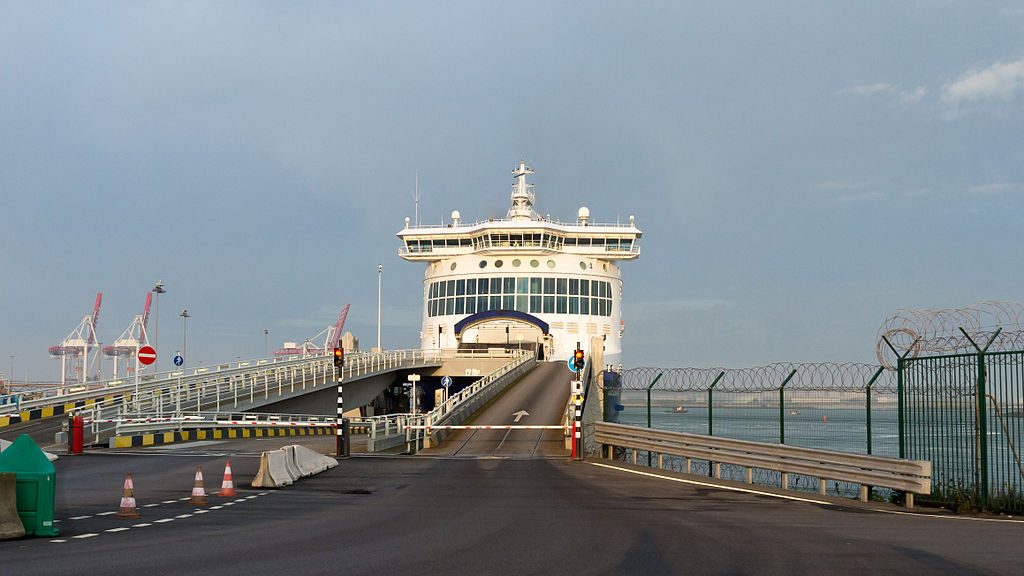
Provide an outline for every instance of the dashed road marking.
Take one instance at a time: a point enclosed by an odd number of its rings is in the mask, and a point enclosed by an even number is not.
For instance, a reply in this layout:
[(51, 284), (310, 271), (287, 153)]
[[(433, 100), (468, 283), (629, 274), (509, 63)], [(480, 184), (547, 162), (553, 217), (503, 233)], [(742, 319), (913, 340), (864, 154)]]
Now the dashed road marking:
[(141, 524), (136, 524), (131, 527), (135, 528), (138, 528), (151, 526), (153, 524), (149, 523), (139, 523)]
[(209, 512), (209, 510), (197, 510), (193, 513), (196, 514), (205, 514)]
[(53, 539), (55, 540), (51, 540), (48, 542), (55, 543), (64, 543), (68, 541), (64, 539)]
[(235, 502), (228, 502), (223, 505), (224, 506), (231, 506), (235, 504)]
[(143, 507), (147, 508), (159, 506), (161, 504), (159, 503), (150, 503), (152, 504), (147, 504), (143, 506)]
[(171, 522), (175, 520), (175, 518), (165, 518), (163, 519), (155, 520), (154, 523), (162, 523)]
[(163, 504), (171, 504), (176, 502), (179, 500), (169, 500), (161, 502)]
[(116, 511), (106, 511), (108, 512), (97, 513), (96, 516), (106, 516), (114, 514), (116, 514)]
[(176, 519), (181, 519), (188, 518), (193, 516), (193, 514), (183, 514), (181, 515), (175, 516)]
[(105, 532), (112, 533), (120, 532), (130, 530), (130, 527), (117, 527), (119, 528), (114, 528), (105, 530)]
[(209, 509), (213, 510), (217, 510), (223, 508), (223, 506), (221, 505), (216, 505), (218, 506), (213, 506)]
[(98, 533), (85, 533), (87, 534), (82, 534), (74, 536), (73, 537), (73, 538), (78, 539), (83, 539), (98, 536)]
[(90, 515), (87, 515), (83, 516), (71, 517), (70, 520), (80, 520), (87, 519), (93, 517)]

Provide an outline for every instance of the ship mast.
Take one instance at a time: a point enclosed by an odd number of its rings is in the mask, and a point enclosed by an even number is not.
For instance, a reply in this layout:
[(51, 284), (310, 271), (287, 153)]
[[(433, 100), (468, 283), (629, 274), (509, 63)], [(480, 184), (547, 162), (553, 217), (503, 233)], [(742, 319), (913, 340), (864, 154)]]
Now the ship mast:
[(534, 200), (533, 185), (526, 182), (526, 176), (535, 172), (530, 167), (526, 166), (525, 162), (520, 162), (517, 168), (513, 170), (513, 174), (517, 181), (513, 184), (511, 197), (512, 201), (512, 206), (508, 212), (509, 219), (515, 221), (521, 221), (533, 219), (535, 215), (533, 209)]

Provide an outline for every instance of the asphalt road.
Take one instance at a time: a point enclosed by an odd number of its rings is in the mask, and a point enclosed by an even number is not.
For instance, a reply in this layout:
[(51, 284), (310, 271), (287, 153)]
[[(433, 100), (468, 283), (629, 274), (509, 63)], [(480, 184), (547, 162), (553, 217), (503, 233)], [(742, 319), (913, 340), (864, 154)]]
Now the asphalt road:
[[(1024, 523), (902, 514), (892, 508), (877, 512), (854, 503), (837, 507), (680, 482), (678, 473), (644, 477), (630, 467), (546, 457), (526, 458), (528, 442), (508, 456), (496, 453), (500, 439), (479, 443), (480, 456), (354, 457), (333, 469), (280, 490), (254, 490), (246, 487), (256, 470), (258, 451), (295, 441), (281, 438), (187, 445), (170, 449), (129, 452), (100, 451), (57, 461), (59, 537), (0, 542), (0, 574), (105, 574), (143, 575), (234, 574), (258, 575), (353, 574), (738, 574), (1021, 574), (1024, 570)], [(219, 483), (223, 462), (230, 452), (240, 496), (229, 501), (211, 496), (211, 507), (196, 509), (186, 504), (196, 463), (203, 465), (209, 487)], [(133, 470), (142, 519), (120, 520), (107, 513), (116, 510), (125, 470)], [(331, 438), (307, 438), (324, 453), (332, 449)], [(492, 410), (522, 409), (521, 401), (491, 404)]]
[[(465, 424), (472, 425), (561, 425), (569, 393), (570, 373), (563, 362), (540, 363)], [(470, 457), (492, 456), (509, 457), (567, 457), (569, 452), (564, 448), (564, 433), (560, 430), (517, 430), (460, 430), (449, 436), (441, 446), (423, 451), (422, 455)], [(515, 414), (525, 410), (530, 415), (521, 417), (517, 423)]]

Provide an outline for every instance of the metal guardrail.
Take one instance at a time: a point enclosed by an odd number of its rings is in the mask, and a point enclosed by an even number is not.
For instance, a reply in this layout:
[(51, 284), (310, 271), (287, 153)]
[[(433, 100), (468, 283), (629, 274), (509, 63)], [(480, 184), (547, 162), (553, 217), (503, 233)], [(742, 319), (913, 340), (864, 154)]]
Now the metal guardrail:
[(116, 424), (117, 435), (144, 432), (154, 432), (191, 429), (220, 428), (275, 427), (287, 428), (292, 427), (332, 427), (336, 426), (334, 418), (328, 415), (266, 413), (184, 412), (164, 418), (157, 418), (147, 414), (136, 415), (124, 414), (121, 418), (103, 421)]
[[(520, 375), (535, 363), (535, 357), (533, 351), (512, 349), (498, 352), (502, 357), (509, 357), (512, 361), (478, 380), (452, 396), (429, 412), (424, 414), (396, 414), (362, 419), (360, 423), (365, 423), (369, 429), (369, 435), (367, 447), (368, 453), (405, 443), (411, 451), (417, 451), (430, 435), (426, 429), (446, 422), (453, 423), (460, 422), (493, 396), (498, 390), (493, 389), (492, 384), (504, 384)], [(490, 354), (494, 355), (494, 351), (483, 350), (474, 352)], [(396, 436), (401, 434), (405, 436), (396, 444)]]
[(782, 472), (782, 489), (788, 489), (788, 474), (800, 474), (819, 478), (819, 493), (824, 494), (826, 479), (861, 484), (860, 499), (867, 501), (870, 486), (886, 487), (906, 492), (906, 507), (913, 508), (913, 494), (930, 494), (932, 469), (931, 461), (906, 460), (722, 438), (676, 432), (672, 432), (608, 423), (596, 423), (596, 441), (606, 449), (602, 451), (610, 459), (614, 457), (614, 447), (632, 449), (632, 463), (636, 464), (638, 450), (657, 454), (658, 468), (664, 468), (663, 455), (670, 455), (685, 458), (687, 473), (691, 470), (691, 459), (705, 460), (714, 463), (715, 477), (721, 478), (721, 463), (746, 467), (746, 483), (752, 483), (752, 470), (759, 469)]

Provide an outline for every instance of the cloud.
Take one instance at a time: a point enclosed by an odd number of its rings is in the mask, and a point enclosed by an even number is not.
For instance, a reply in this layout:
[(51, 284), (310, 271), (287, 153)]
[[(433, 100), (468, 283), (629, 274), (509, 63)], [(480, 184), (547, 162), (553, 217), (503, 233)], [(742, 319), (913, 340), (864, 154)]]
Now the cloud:
[(999, 100), (1008, 101), (1015, 97), (1016, 93), (1024, 89), (1024, 57), (1016, 61), (1009, 63), (997, 62), (982, 70), (974, 70), (963, 73), (957, 80), (944, 86), (942, 92), (942, 101), (952, 104), (957, 104), (962, 102)]
[(970, 195), (985, 196), (998, 195), (1020, 191), (1024, 191), (1024, 182), (1003, 181), (1005, 182), (995, 182), (971, 186), (967, 191)]
[(874, 84), (860, 85), (842, 89), (837, 94), (849, 94), (868, 97), (877, 96), (894, 98), (901, 104), (908, 105), (916, 103), (922, 100), (928, 94), (928, 90), (925, 86), (920, 86), (912, 88), (905, 88), (898, 84), (880, 83)]

